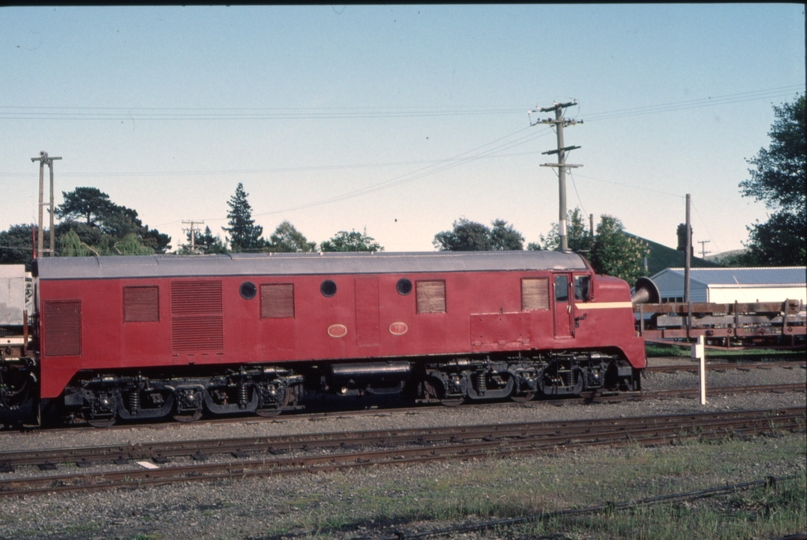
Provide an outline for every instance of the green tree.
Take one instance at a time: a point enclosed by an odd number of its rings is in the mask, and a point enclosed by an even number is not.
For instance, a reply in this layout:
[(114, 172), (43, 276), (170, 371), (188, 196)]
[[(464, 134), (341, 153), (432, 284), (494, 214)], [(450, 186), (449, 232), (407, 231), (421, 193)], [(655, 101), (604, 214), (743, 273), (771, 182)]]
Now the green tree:
[(500, 251), (515, 250), (523, 250), (523, 244), (524, 238), (522, 234), (514, 229), (513, 225), (508, 225), (506, 221), (499, 219), (492, 221), (492, 227), (490, 231), (490, 241), (491, 249)]
[[(24, 264), (29, 272), (33, 258), (33, 236), (32, 232), (36, 226), (32, 224), (11, 225), (7, 231), (0, 231), (0, 264)], [(44, 230), (45, 248), (49, 247), (49, 232)]]
[(238, 183), (235, 194), (227, 203), (230, 209), (227, 215), (229, 222), (229, 227), (222, 227), (223, 230), (229, 232), (230, 236), (227, 240), (230, 244), (231, 249), (235, 252), (248, 251), (258, 251), (266, 245), (265, 240), (261, 237), (263, 230), (262, 226), (255, 225), (252, 216), (252, 209), (247, 199), (248, 195), (244, 190), (242, 183)]
[(140, 243), (136, 234), (132, 233), (128, 233), (119, 241), (114, 244), (113, 248), (118, 255), (149, 255), (154, 253), (153, 249)]
[(746, 160), (756, 169), (749, 169), (750, 177), (739, 184), (743, 196), (752, 197), (758, 201), (764, 201), (767, 208), (773, 211), (766, 222), (748, 226), (749, 240), (746, 246), (750, 250), (745, 258), (748, 263), (774, 266), (785, 265), (807, 265), (807, 202), (805, 190), (807, 183), (807, 104), (803, 93), (791, 103), (786, 103), (779, 107), (774, 106), (775, 120), (768, 135), (771, 139), (769, 149), (762, 148), (754, 158)]
[(633, 285), (638, 278), (646, 275), (643, 266), (643, 259), (649, 252), (649, 247), (645, 242), (625, 234), (622, 222), (613, 216), (602, 215), (601, 220), (597, 227), (594, 245), (590, 255), (590, 262), (597, 273), (618, 277)]
[(276, 252), (312, 252), (316, 251), (316, 243), (308, 241), (306, 237), (299, 231), (288, 221), (282, 221), (277, 227), (270, 237), (269, 246), (270, 250)]
[(71, 192), (63, 192), (64, 202), (57, 207), (53, 213), (63, 221), (56, 227), (56, 233), (60, 238), (71, 230), (75, 232), (83, 244), (90, 246), (98, 253), (104, 255), (113, 255), (118, 253), (113, 246), (119, 242), (124, 242), (127, 236), (133, 234), (140, 244), (151, 249), (151, 253), (156, 252), (163, 253), (170, 249), (171, 237), (155, 229), (151, 229), (141, 221), (136, 210), (115, 204), (110, 200), (108, 195), (93, 187), (79, 187)]
[[(590, 232), (586, 227), (584, 215), (579, 208), (567, 211), (567, 242), (570, 250), (576, 252), (586, 252), (591, 250), (591, 239)], [(560, 244), (560, 240), (557, 223), (552, 223), (550, 232), (545, 236), (541, 235), (540, 240), (543, 245), (543, 250), (557, 250)]]
[(72, 229), (59, 236), (59, 255), (65, 257), (80, 257), (93, 255), (92, 250), (85, 244), (81, 241), (77, 233)]
[(492, 222), (492, 229), (480, 223), (462, 217), (452, 223), (452, 230), (439, 232), (434, 236), (433, 245), (440, 251), (479, 251), (502, 250), (523, 250), (523, 236), (504, 220), (497, 219)]
[(110, 200), (108, 195), (93, 187), (77, 187), (73, 192), (62, 192), (64, 200), (55, 210), (55, 216), (61, 219), (69, 221), (77, 221), (83, 218), (87, 226), (100, 226), (100, 224), (115, 205)]
[(321, 252), (373, 252), (382, 251), (385, 249), (377, 243), (374, 238), (362, 233), (353, 230), (350, 232), (340, 231), (329, 240), (323, 241), (320, 246)]

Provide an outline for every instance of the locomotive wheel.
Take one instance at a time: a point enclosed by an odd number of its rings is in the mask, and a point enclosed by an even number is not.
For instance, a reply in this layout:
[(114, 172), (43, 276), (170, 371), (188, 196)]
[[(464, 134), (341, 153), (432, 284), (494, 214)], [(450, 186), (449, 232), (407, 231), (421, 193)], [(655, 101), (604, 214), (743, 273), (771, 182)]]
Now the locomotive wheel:
[(177, 413), (172, 416), (174, 420), (184, 423), (189, 423), (194, 422), (198, 420), (202, 417), (203, 411), (201, 410), (197, 410), (190, 413)]
[(528, 392), (524, 394), (514, 395), (509, 396), (511, 400), (518, 403), (522, 403), (527, 402), (533, 400), (535, 396), (535, 392)]
[(258, 409), (254, 412), (258, 415), (262, 417), (273, 417), (277, 416), (282, 412), (285, 407), (289, 405), (291, 398), (292, 393), (286, 388), (284, 399), (274, 407), (269, 407), (261, 409)]
[(115, 424), (116, 419), (115, 415), (110, 417), (92, 418), (87, 419), (87, 423), (92, 426), (96, 428), (106, 428), (110, 427)]
[(452, 407), (458, 406), (465, 402), (464, 396), (459, 398), (450, 398), (440, 399), (440, 403), (445, 406)]
[(282, 411), (281, 406), (276, 408), (271, 408), (259, 409), (254, 412), (259, 416), (268, 418), (278, 416)]
[(460, 405), (465, 402), (465, 397), (453, 398), (446, 398), (439, 396), (437, 388), (430, 381), (424, 381), (423, 386), (426, 397), (431, 401), (437, 401), (444, 406), (453, 407)]

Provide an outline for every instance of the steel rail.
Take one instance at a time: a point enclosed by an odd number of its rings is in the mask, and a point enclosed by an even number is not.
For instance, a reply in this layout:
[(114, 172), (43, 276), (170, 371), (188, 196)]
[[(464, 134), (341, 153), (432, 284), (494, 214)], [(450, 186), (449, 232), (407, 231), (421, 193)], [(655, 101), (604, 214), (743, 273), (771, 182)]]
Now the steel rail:
[[(748, 371), (751, 369), (758, 369), (769, 370), (775, 368), (792, 369), (798, 367), (807, 368), (807, 363), (803, 361), (773, 362), (741, 362), (707, 363), (705, 368), (709, 371), (734, 370)], [(645, 372), (660, 373), (667, 373), (683, 371), (693, 372), (697, 373), (698, 369), (697, 363), (693, 363), (689, 365), (661, 365), (649, 366), (644, 369)]]
[(563, 433), (550, 436), (521, 436), (511, 439), (480, 440), (472, 443), (454, 441), (430, 447), (404, 448), (330, 454), (316, 456), (266, 459), (217, 464), (202, 464), (152, 469), (14, 479), (0, 482), (0, 497), (67, 491), (104, 489), (131, 487), (188, 481), (209, 481), (218, 479), (328, 471), (375, 465), (405, 464), (439, 460), (489, 458), (563, 451), (573, 448), (630, 444), (657, 445), (692, 437), (709, 438), (753, 434), (785, 429), (804, 431), (806, 409), (798, 409), (766, 411), (745, 411), (745, 419), (736, 413), (724, 413), (732, 416), (725, 418), (710, 413), (711, 420), (682, 414), (680, 423), (663, 426), (646, 426), (626, 431), (578, 433)]
[[(17, 466), (68, 463), (80, 465), (127, 460), (166, 459), (180, 457), (206, 457), (212, 454), (242, 454), (260, 452), (280, 453), (295, 450), (393, 444), (421, 444), (473, 439), (551, 436), (561, 433), (574, 434), (608, 433), (644, 427), (679, 425), (686, 419), (693, 425), (705, 422), (725, 421), (745, 417), (745, 412), (723, 412), (676, 415), (658, 415), (637, 417), (592, 419), (568, 421), (530, 422), (502, 424), (358, 431), (347, 433), (340, 432), (205, 440), (181, 441), (27, 451), (17, 452), (0, 452), (0, 467), (7, 471)], [(780, 414), (797, 414), (802, 409), (782, 409)]]
[[(417, 414), (434, 408), (441, 409), (442, 405), (435, 403), (412, 406), (397, 406), (327, 411), (301, 412), (274, 417), (246, 416), (237, 416), (199, 420), (196, 424), (262, 423), (267, 422), (273, 423), (306, 420), (315, 421), (333, 418), (347, 418), (359, 416), (386, 416), (394, 414)], [(525, 402), (495, 401), (487, 402), (472, 402), (468, 404), (478, 407), (533, 407), (547, 405), (560, 406), (581, 401), (606, 401), (610, 402), (647, 400), (661, 398), (698, 396), (698, 389), (676, 389), (668, 390), (610, 393), (601, 394), (595, 391), (596, 400), (592, 398), (591, 393), (579, 396), (549, 396)], [(719, 386), (707, 388), (707, 395), (717, 395), (768, 392), (805, 392), (805, 384), (792, 383), (790, 384), (777, 384), (727, 387)], [(186, 424), (180, 422), (165, 421), (150, 423), (140, 423), (134, 422), (117, 424), (105, 429), (111, 430), (126, 429), (182, 429)], [(47, 433), (71, 432), (83, 429), (98, 430), (83, 424), (65, 428), (46, 428)], [(19, 436), (21, 430), (0, 430), (0, 437)], [(41, 432), (40, 428), (32, 430), (22, 430), (22, 433)], [(694, 367), (687, 367), (686, 371), (693, 371)], [(737, 366), (741, 370), (746, 368)]]

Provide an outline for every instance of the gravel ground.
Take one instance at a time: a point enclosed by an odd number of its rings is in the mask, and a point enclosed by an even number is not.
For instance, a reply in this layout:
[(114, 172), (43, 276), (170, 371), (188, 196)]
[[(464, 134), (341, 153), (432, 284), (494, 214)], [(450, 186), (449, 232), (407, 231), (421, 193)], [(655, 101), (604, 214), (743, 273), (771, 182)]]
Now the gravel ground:
[[(387, 484), (404, 486), (411, 482), (461, 469), (484, 467), (483, 463), (446, 463), (361, 470), (345, 474), (267, 478), (215, 483), (196, 483), (123, 491), (54, 495), (3, 501), (0, 511), (0, 538), (39, 538), (46, 539), (101, 538), (142, 539), (173, 538), (262, 538), (275, 520), (304, 523), (308, 520), (303, 500), (312, 497), (343, 502), (351, 500), (351, 490)], [(50, 448), (138, 443), (179, 439), (206, 439), (305, 433), (473, 424), (635, 416), (640, 415), (806, 406), (805, 393), (771, 393), (710, 397), (704, 407), (695, 399), (671, 399), (625, 403), (582, 404), (569, 402), (557, 407), (548, 401), (493, 407), (424, 407), (421, 413), (380, 412), (376, 415), (356, 417), (337, 416), (307, 420), (221, 424), (172, 425), (166, 428), (61, 431), (50, 433), (45, 430), (26, 434), (8, 433), (0, 435), (0, 452)], [(806, 370), (774, 368), (769, 370), (730, 371), (709, 374), (708, 387), (806, 382)], [(646, 390), (685, 388), (698, 388), (698, 376), (687, 372), (647, 374), (643, 383)], [(692, 363), (686, 359), (669, 360), (653, 359), (655, 363)], [(354, 529), (349, 538), (372, 531)], [(529, 464), (542, 457), (520, 458)], [(778, 474), (765, 469), (764, 474)]]

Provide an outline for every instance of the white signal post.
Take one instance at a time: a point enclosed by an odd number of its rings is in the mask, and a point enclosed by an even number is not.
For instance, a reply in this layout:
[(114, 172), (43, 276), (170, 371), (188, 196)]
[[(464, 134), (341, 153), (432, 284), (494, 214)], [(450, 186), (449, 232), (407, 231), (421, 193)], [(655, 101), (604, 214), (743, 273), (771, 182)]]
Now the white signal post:
[(700, 397), (700, 404), (704, 406), (707, 402), (706, 397), (706, 378), (705, 355), (705, 340), (703, 335), (697, 337), (697, 341), (691, 345), (691, 357), (699, 360)]

